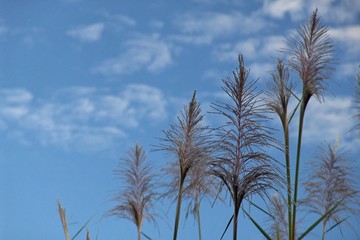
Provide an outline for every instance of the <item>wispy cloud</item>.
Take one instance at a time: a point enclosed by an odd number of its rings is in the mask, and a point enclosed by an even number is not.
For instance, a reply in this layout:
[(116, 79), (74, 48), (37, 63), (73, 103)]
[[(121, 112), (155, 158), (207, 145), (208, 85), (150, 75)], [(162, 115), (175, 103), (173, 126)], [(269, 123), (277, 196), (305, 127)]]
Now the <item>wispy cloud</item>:
[(329, 29), (329, 35), (336, 41), (341, 44), (339, 47), (343, 47), (347, 53), (346, 57), (352, 57), (356, 59), (357, 61), (359, 54), (360, 56), (360, 25), (354, 25), (350, 26), (334, 28)]
[[(10, 135), (14, 134), (23, 136), (31, 139), (35, 136), (35, 141), (38, 141), (45, 145), (54, 145), (66, 149), (72, 148), (76, 150), (83, 150), (89, 148), (96, 151), (111, 147), (117, 141), (125, 137), (128, 129), (139, 128), (140, 123), (144, 123), (144, 121), (157, 122), (167, 117), (166, 106), (167, 102), (160, 90), (151, 86), (138, 84), (134, 84), (127, 86), (117, 94), (111, 94), (105, 89), (99, 89), (79, 87), (73, 88), (63, 89), (55, 93), (53, 98), (49, 99), (37, 99), (28, 91), (24, 89), (4, 89), (0, 91), (1, 106), (0, 115), (1, 131), (7, 131)], [(25, 139), (24, 142), (32, 142)]]
[(11, 103), (16, 103), (25, 104), (30, 102), (33, 98), (32, 94), (26, 90), (24, 89), (18, 88), (16, 89), (0, 89), (0, 98), (2, 103), (13, 104)]
[(172, 36), (173, 39), (187, 43), (204, 44), (210, 44), (214, 39), (232, 35), (236, 33), (241, 34), (245, 34), (256, 33), (268, 25), (259, 17), (247, 16), (239, 12), (226, 13), (214, 12), (206, 12), (204, 13), (189, 13), (179, 16), (175, 20), (175, 25), (180, 29), (181, 33), (176, 35)]
[(243, 54), (246, 59), (257, 60), (263, 60), (265, 57), (269, 59), (278, 57), (282, 55), (279, 51), (285, 47), (284, 37), (276, 35), (266, 36), (255, 38), (250, 38), (237, 42), (233, 44), (226, 44), (220, 45), (215, 51), (214, 49), (214, 54), (217, 60), (223, 62), (227, 61), (231, 62), (235, 61), (240, 53)]
[[(358, 144), (357, 137), (354, 133), (349, 130), (354, 126), (353, 111), (352, 98), (347, 96), (339, 97), (333, 97), (327, 96), (324, 103), (320, 103), (314, 99), (309, 105), (306, 115), (303, 134), (304, 138), (304, 142), (310, 145), (324, 141), (332, 141), (338, 137), (346, 144), (349, 146), (354, 146), (356, 150), (355, 144)], [(296, 136), (296, 132), (292, 135)]]
[(168, 43), (161, 39), (159, 35), (154, 35), (150, 36), (140, 36), (134, 39), (127, 41), (124, 46), (125, 52), (117, 57), (108, 59), (102, 62), (99, 66), (94, 69), (95, 72), (101, 73), (107, 75), (119, 75), (132, 73), (140, 70), (145, 69), (150, 72), (156, 72), (161, 70), (172, 63), (172, 45)]
[(320, 14), (325, 20), (330, 21), (336, 24), (343, 23), (353, 23), (358, 22), (360, 11), (360, 2), (356, 0), (343, 0), (339, 1), (329, 0), (317, 0), (315, 1), (311, 0), (307, 0), (305, 5), (308, 9), (308, 12), (312, 11), (317, 8), (318, 8)]
[(336, 73), (340, 80), (341, 79), (345, 77), (349, 77), (352, 80), (354, 80), (357, 73), (358, 73), (359, 69), (359, 62), (347, 62), (339, 64), (338, 68), (336, 69)]
[(134, 26), (136, 25), (136, 21), (132, 18), (128, 16), (120, 14), (111, 14), (107, 12), (103, 12), (103, 15), (110, 20), (111, 20), (118, 24), (124, 24), (130, 26)]
[(265, 0), (264, 2), (262, 11), (266, 14), (272, 17), (277, 18), (283, 18), (288, 12), (292, 17), (294, 19), (298, 19), (302, 17), (300, 13), (302, 12), (304, 5), (304, 1), (300, 0)]
[(95, 42), (101, 39), (102, 33), (104, 29), (105, 25), (104, 24), (99, 22), (100, 23), (96, 23), (89, 25), (75, 28), (68, 31), (67, 30), (67, 35), (72, 37), (80, 41), (85, 42)]
[(355, 0), (343, 0), (339, 1), (329, 0), (265, 0), (262, 7), (261, 11), (267, 15), (276, 19), (284, 18), (288, 13), (293, 21), (298, 21), (304, 18), (302, 16), (307, 16), (313, 11), (318, 8), (319, 14), (326, 20), (335, 23), (339, 23), (352, 22), (357, 21), (360, 11), (360, 2)]
[(17, 120), (28, 113), (29, 110), (28, 107), (29, 104), (33, 98), (32, 94), (27, 91), (24, 89), (1, 89), (0, 92), (0, 115), (3, 116), (2, 122), (3, 128), (5, 125), (5, 120), (9, 120), (13, 119)]
[(105, 10), (100, 10), (102, 11), (98, 11), (98, 14), (106, 19), (106, 25), (107, 25), (112, 29), (118, 30), (122, 30), (125, 27), (133, 27), (137, 25), (137, 24), (136, 20), (126, 15), (120, 14), (114, 14), (109, 12)]

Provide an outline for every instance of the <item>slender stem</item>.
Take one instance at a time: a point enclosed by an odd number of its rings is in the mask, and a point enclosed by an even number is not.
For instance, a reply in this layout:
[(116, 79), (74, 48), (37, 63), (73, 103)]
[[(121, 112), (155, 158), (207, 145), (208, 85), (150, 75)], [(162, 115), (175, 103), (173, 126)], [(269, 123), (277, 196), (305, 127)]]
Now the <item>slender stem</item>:
[(323, 220), (322, 233), (322, 240), (325, 240), (325, 234), (326, 224)]
[(284, 127), (284, 132), (285, 152), (286, 165), (287, 183), (287, 191), (288, 199), (287, 197), (288, 221), (288, 231), (289, 239), (291, 239), (292, 223), (291, 225), (292, 219), (291, 220), (292, 215), (292, 211), (291, 206), (292, 206), (291, 193), (291, 174), (290, 159), (290, 155), (289, 136), (289, 129), (287, 120), (284, 124), (283, 129)]
[(276, 220), (275, 219), (276, 223), (276, 230), (277, 240), (281, 240), (280, 235), (279, 222)]
[(176, 213), (175, 220), (174, 233), (173, 240), (176, 240), (177, 238), (178, 226), (179, 224), (180, 214), (182, 199), (183, 185), (184, 181), (182, 176), (179, 185), (179, 189), (177, 203)]
[(303, 125), (305, 113), (306, 104), (304, 101), (304, 97), (301, 105), (299, 117), (299, 124), (298, 143), (297, 148), (296, 163), (295, 176), (294, 189), (293, 206), (292, 219), (291, 226), (292, 224), (292, 229), (291, 240), (295, 240), (296, 219), (297, 198), (298, 186), (299, 171), (300, 165), (300, 155), (301, 151), (302, 135)]
[(202, 240), (201, 224), (200, 213), (200, 205), (199, 203), (197, 210), (198, 210), (197, 213), (198, 217), (197, 215), (198, 219), (198, 228), (199, 240)]
[(234, 211), (233, 226), (233, 240), (237, 240), (237, 235), (238, 219), (238, 209), (235, 203), (234, 206), (235, 204), (234, 209), (235, 207)]
[(141, 230), (139, 227), (137, 230), (138, 240), (142, 239), (141, 238)]

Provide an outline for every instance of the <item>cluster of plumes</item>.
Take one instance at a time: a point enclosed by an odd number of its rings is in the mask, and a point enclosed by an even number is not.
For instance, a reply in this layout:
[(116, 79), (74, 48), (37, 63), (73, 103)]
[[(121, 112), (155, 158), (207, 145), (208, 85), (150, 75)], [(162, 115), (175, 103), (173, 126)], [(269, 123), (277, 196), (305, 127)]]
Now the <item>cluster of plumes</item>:
[[(170, 124), (170, 129), (163, 131), (165, 136), (161, 141), (160, 149), (170, 154), (171, 159), (172, 158), (177, 160), (170, 163), (170, 165), (165, 169), (173, 180), (169, 182), (168, 189), (164, 195), (175, 196), (179, 189), (179, 182), (183, 182), (185, 185), (183, 190), (184, 194), (193, 194), (191, 192), (203, 185), (202, 179), (203, 181), (207, 174), (207, 164), (211, 159), (211, 154), (213, 150), (211, 146), (211, 141), (210, 128), (202, 123), (204, 116), (201, 112), (201, 106), (196, 99), (196, 92), (194, 92), (192, 99), (187, 106), (184, 107), (177, 119), (177, 123)], [(203, 191), (207, 192), (207, 188), (205, 185)], [(194, 192), (201, 191), (203, 189), (198, 189)]]
[(280, 195), (274, 195), (270, 200), (270, 207), (269, 211), (272, 217), (271, 216), (270, 223), (270, 235), (272, 239), (284, 240), (288, 239), (288, 228), (287, 207), (287, 203), (285, 199)]
[[(296, 205), (304, 204), (313, 213), (321, 215), (331, 211), (323, 220), (323, 236), (330, 221), (338, 225), (345, 220), (343, 212), (355, 212), (354, 204), (358, 204), (359, 193), (351, 180), (351, 168), (347, 165), (341, 151), (328, 145), (321, 150), (313, 167), (314, 171), (305, 184), (306, 200), (297, 201), (298, 177), (300, 161), (302, 128), (307, 104), (313, 95), (321, 101), (332, 71), (332, 61), (333, 45), (328, 35), (328, 28), (322, 25), (316, 9), (307, 23), (299, 27), (294, 35), (288, 38), (288, 48), (284, 51), (289, 54), (288, 65), (297, 73), (302, 84), (302, 97), (296, 97), (294, 91), (296, 85), (290, 79), (289, 70), (280, 58), (276, 70), (271, 73), (272, 80), (268, 85), (268, 100), (261, 99), (262, 93), (255, 88), (256, 80), (248, 80), (249, 71), (245, 66), (243, 56), (239, 55), (239, 68), (233, 72), (233, 77), (223, 80), (223, 89), (229, 100), (228, 102), (217, 102), (212, 104), (212, 113), (224, 118), (224, 124), (213, 129), (203, 124), (204, 116), (201, 112), (201, 105), (196, 101), (196, 91), (188, 105), (184, 106), (176, 122), (170, 125), (168, 130), (163, 131), (164, 135), (157, 149), (166, 152), (173, 161), (163, 169), (168, 175), (165, 191), (162, 196), (168, 197), (177, 202), (174, 231), (174, 240), (176, 240), (182, 200), (188, 200), (187, 213), (199, 218), (200, 202), (205, 197), (215, 197), (224, 190), (230, 195), (234, 207), (233, 218), (233, 240), (237, 239), (238, 216), (243, 200), (258, 195), (271, 201), (270, 212), (274, 221), (271, 236), (277, 239), (296, 239)], [(115, 171), (128, 185), (114, 200), (119, 203), (108, 214), (128, 218), (137, 225), (139, 237), (142, 223), (144, 219), (154, 220), (154, 215), (150, 214), (156, 194), (153, 190), (151, 168), (143, 163), (145, 158), (142, 148), (136, 145), (124, 162), (120, 170)], [(300, 105), (300, 110), (298, 147), (293, 190), (290, 163), (289, 124)], [(272, 130), (268, 126), (266, 113), (269, 109), (280, 118), (284, 132), (284, 147), (272, 136)], [(285, 153), (286, 169), (286, 178), (280, 169), (283, 165), (267, 153), (270, 148), (282, 149)], [(354, 116), (360, 120), (360, 73), (357, 77), (356, 100), (358, 114)], [(298, 100), (298, 105), (291, 111), (287, 110), (292, 96)], [(279, 197), (269, 197), (268, 189), (280, 190)], [(282, 196), (281, 191), (286, 184), (287, 191), (286, 197)], [(201, 240), (201, 232), (199, 226), (199, 237)], [(360, 130), (360, 123), (355, 127)]]
[(154, 181), (155, 175), (151, 172), (153, 172), (151, 165), (146, 162), (146, 155), (142, 147), (137, 143), (134, 148), (129, 150), (128, 156), (121, 159), (122, 161), (119, 165), (118, 169), (114, 170), (114, 174), (119, 177), (125, 185), (119, 193), (112, 199), (116, 202), (116, 206), (107, 213), (107, 215), (115, 216), (128, 219), (136, 225), (138, 232), (138, 239), (140, 239), (142, 223), (143, 224), (144, 219), (151, 220), (155, 223), (155, 215), (153, 211), (152, 212), (154, 203), (157, 198), (157, 194), (154, 187)]
[(212, 173), (222, 181), (229, 191), (233, 199), (238, 199), (236, 204), (240, 205), (242, 200), (248, 195), (254, 193), (261, 193), (275, 185), (279, 180), (277, 172), (276, 160), (266, 153), (265, 149), (271, 147), (275, 146), (276, 140), (271, 137), (271, 131), (265, 124), (267, 119), (264, 108), (259, 97), (262, 92), (256, 91), (255, 85), (256, 81), (248, 81), (248, 75), (249, 71), (245, 68), (242, 56), (240, 54), (239, 61), (239, 71), (233, 73), (233, 79), (229, 78), (223, 81), (224, 85), (223, 89), (232, 101), (231, 103), (216, 103), (212, 105), (215, 114), (218, 114), (226, 118), (226, 124), (218, 129), (218, 155), (212, 163)]
[(289, 116), (288, 109), (289, 103), (292, 96), (295, 85), (290, 79), (289, 69), (284, 64), (282, 59), (278, 59), (277, 67), (276, 70), (271, 73), (272, 78), (270, 82), (268, 82), (267, 86), (269, 90), (268, 94), (267, 92), (268, 97), (267, 102), (269, 107), (271, 111), (278, 115), (284, 128), (289, 125), (291, 114)]
[(182, 200), (183, 196), (188, 202), (187, 215), (190, 213), (199, 218), (200, 201), (203, 197), (215, 195), (215, 186), (208, 172), (208, 166), (211, 159), (213, 149), (211, 139), (210, 128), (202, 123), (204, 116), (201, 112), (201, 106), (196, 99), (196, 93), (195, 91), (189, 105), (184, 107), (177, 119), (177, 123), (171, 124), (169, 130), (163, 131), (165, 136), (161, 141), (159, 149), (167, 152), (174, 161), (169, 164), (164, 170), (170, 175), (170, 179), (167, 183), (167, 189), (163, 196), (175, 197), (177, 201), (177, 209), (174, 236), (176, 240)]
[(360, 203), (360, 195), (354, 180), (354, 168), (350, 165), (345, 156), (345, 152), (341, 149), (340, 150), (337, 142), (333, 148), (330, 144), (323, 144), (323, 146), (319, 148), (319, 152), (316, 156), (316, 161), (312, 161), (311, 164), (312, 173), (306, 178), (305, 187), (306, 197), (301, 202), (310, 212), (321, 216), (330, 210), (334, 206), (338, 205), (331, 213), (322, 220), (323, 227), (322, 231), (324, 236), (328, 228), (328, 222), (337, 225), (346, 220), (350, 213), (355, 216), (360, 213), (358, 207)]
[[(276, 70), (271, 73), (271, 81), (267, 83), (268, 90), (267, 95), (268, 96), (267, 103), (269, 110), (278, 116), (281, 122), (283, 130), (284, 136), (284, 145), (283, 150), (285, 154), (286, 177), (287, 183), (287, 201), (282, 201), (285, 205), (281, 210), (285, 209), (288, 213), (286, 224), (288, 227), (287, 223), (291, 217), (292, 186), (291, 185), (291, 169), (290, 165), (289, 126), (292, 119), (297, 109), (297, 106), (292, 112), (288, 112), (289, 103), (291, 98), (294, 94), (293, 92), (296, 85), (290, 80), (290, 75), (288, 69), (283, 62), (282, 59), (278, 59)], [(277, 228), (280, 223), (280, 227), (283, 227), (284, 227), (284, 220), (282, 215), (279, 215), (280, 220), (276, 224)], [(272, 204), (279, 204), (279, 200), (280, 201), (284, 199), (272, 199)], [(280, 214), (279, 210), (278, 206), (274, 205), (275, 213), (276, 217), (278, 212)], [(280, 228), (280, 232), (281, 238), (284, 234), (285, 230), (282, 228)]]
[(332, 61), (332, 55), (334, 50), (332, 42), (328, 34), (328, 28), (321, 24), (320, 18), (315, 10), (308, 23), (301, 26), (297, 29), (297, 33), (289, 37), (287, 42), (288, 46), (287, 53), (290, 53), (291, 57), (289, 60), (289, 65), (297, 72), (303, 83), (303, 93), (302, 100), (305, 106), (313, 95), (319, 100), (321, 100), (323, 93), (327, 86), (326, 80), (330, 79), (331, 73), (333, 69), (331, 65)]
[(239, 68), (237, 72), (233, 72), (233, 77), (223, 81), (223, 89), (231, 101), (230, 103), (212, 103), (213, 113), (225, 118), (225, 124), (210, 131), (209, 127), (202, 124), (203, 117), (200, 106), (196, 101), (194, 94), (189, 106), (185, 107), (178, 118), (178, 124), (170, 124), (170, 129), (164, 132), (165, 136), (162, 140), (161, 149), (171, 154), (176, 160), (167, 170), (173, 178), (168, 187), (167, 195), (171, 196), (175, 195), (179, 206), (183, 194), (190, 202), (188, 210), (196, 215), (200, 203), (200, 199), (204, 196), (214, 196), (220, 189), (215, 187), (214, 176), (221, 187), (229, 192), (234, 206), (234, 231), (236, 231), (238, 214), (243, 200), (254, 194), (258, 194), (264, 197), (269, 189), (278, 187), (283, 180), (282, 175), (279, 170), (279, 163), (265, 152), (278, 143), (271, 135), (271, 130), (266, 125), (265, 107), (260, 98), (261, 92), (255, 89), (256, 80), (248, 81), (248, 71), (245, 67), (243, 57), (239, 55)]
[(217, 129), (217, 155), (212, 164), (212, 174), (221, 180), (222, 184), (230, 194), (234, 208), (234, 228), (233, 239), (236, 239), (237, 217), (243, 200), (254, 194), (262, 196), (267, 195), (267, 190), (279, 187), (283, 179), (282, 175), (279, 170), (279, 165), (277, 161), (267, 154), (266, 150), (275, 146), (277, 142), (271, 135), (271, 130), (266, 125), (267, 118), (265, 115), (265, 108), (260, 97), (261, 92), (256, 90), (255, 84), (256, 80), (248, 80), (249, 70), (245, 68), (243, 57), (239, 55), (239, 70), (233, 73), (233, 78), (228, 78), (222, 81), (224, 85), (223, 89), (231, 101), (230, 103), (225, 103), (219, 102), (212, 105), (215, 114), (225, 118), (225, 124)]

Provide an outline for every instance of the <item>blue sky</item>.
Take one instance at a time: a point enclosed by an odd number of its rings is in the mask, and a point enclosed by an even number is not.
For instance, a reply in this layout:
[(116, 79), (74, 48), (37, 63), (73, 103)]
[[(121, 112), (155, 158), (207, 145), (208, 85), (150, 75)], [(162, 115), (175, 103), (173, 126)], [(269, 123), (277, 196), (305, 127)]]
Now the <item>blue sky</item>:
[[(113, 218), (104, 218), (103, 214), (114, 205), (110, 200), (116, 190), (122, 185), (111, 175), (120, 158), (138, 141), (145, 147), (149, 159), (160, 166), (168, 161), (162, 154), (151, 151), (151, 145), (156, 144), (162, 129), (167, 129), (169, 122), (174, 121), (179, 110), (196, 89), (205, 113), (209, 108), (209, 103), (223, 99), (220, 80), (230, 75), (237, 65), (237, 55), (243, 52), (246, 64), (251, 70), (250, 78), (259, 78), (258, 85), (261, 90), (269, 78), (268, 71), (274, 68), (277, 57), (282, 55), (278, 50), (284, 47), (284, 39), (318, 7), (323, 21), (329, 28), (329, 33), (336, 46), (336, 68), (322, 104), (311, 101), (305, 125), (304, 162), (311, 160), (317, 145), (324, 141), (333, 142), (338, 136), (342, 145), (351, 151), (347, 157), (359, 168), (359, 137), (349, 129), (354, 125), (352, 95), (360, 58), (360, 2), (355, 0), (316, 0), (242, 1), (238, 0), (132, 1), (57, 0), (49, 1), (16, 1), (0, 0), (0, 235), (0, 239), (64, 239), (56, 203), (59, 198), (67, 211), (72, 235), (89, 217), (94, 216), (89, 228), (93, 239), (135, 239), (135, 227), (129, 221)], [(213, 209), (205, 201), (202, 211), (204, 239), (218, 239), (231, 215), (231, 207), (227, 204), (217, 203)], [(157, 229), (150, 223), (145, 223), (143, 231), (155, 239), (171, 239), (175, 205), (165, 200), (157, 205), (157, 210), (161, 215)], [(259, 232), (247, 219), (240, 216), (239, 232), (243, 239), (261, 239)], [(195, 239), (197, 234), (194, 220), (190, 217), (186, 222), (182, 218), (179, 239)], [(344, 227), (345, 239), (353, 239), (352, 231)], [(335, 230), (327, 239), (339, 239), (339, 235)], [(253, 213), (258, 220), (266, 219), (262, 214)], [(319, 239), (316, 231), (307, 239)], [(217, 119), (207, 118), (209, 124), (215, 124)], [(297, 137), (294, 129), (291, 136)]]

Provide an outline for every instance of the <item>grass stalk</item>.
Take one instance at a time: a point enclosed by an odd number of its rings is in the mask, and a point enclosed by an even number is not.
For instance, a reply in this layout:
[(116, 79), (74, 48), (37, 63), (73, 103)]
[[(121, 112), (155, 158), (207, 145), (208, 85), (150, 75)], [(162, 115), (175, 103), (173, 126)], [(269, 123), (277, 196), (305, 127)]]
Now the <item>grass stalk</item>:
[(292, 219), (291, 223), (288, 225), (291, 225), (291, 240), (295, 240), (296, 219), (297, 207), (297, 200), (298, 186), (299, 178), (300, 160), (301, 154), (302, 136), (304, 119), (306, 106), (305, 102), (302, 102), (301, 104), (299, 117), (298, 142), (297, 146), (296, 163), (295, 173), (294, 188), (293, 202)]
[(153, 212), (154, 202), (158, 196), (153, 183), (155, 176), (153, 173), (153, 167), (148, 161), (145, 152), (140, 144), (136, 143), (134, 147), (129, 150), (126, 157), (121, 158), (121, 162), (118, 164), (118, 168), (113, 173), (123, 182), (124, 186), (115, 196), (112, 200), (116, 202), (116, 206), (106, 213), (107, 216), (113, 216), (127, 219), (134, 223), (137, 229), (137, 235), (139, 240), (141, 237), (141, 230), (144, 220), (150, 220), (156, 225), (155, 216), (157, 215)]
[(237, 207), (237, 204), (234, 204), (234, 211), (233, 226), (233, 240), (237, 240), (237, 233), (238, 223), (238, 219), (239, 207)]
[(181, 208), (183, 198), (190, 199), (189, 209), (195, 209), (191, 213), (196, 215), (196, 208), (200, 205), (199, 201), (199, 196), (204, 196), (213, 192), (209, 186), (214, 186), (211, 184), (207, 185), (208, 181), (208, 167), (213, 149), (210, 140), (211, 139), (210, 128), (202, 123), (204, 117), (201, 113), (201, 107), (196, 98), (196, 91), (194, 91), (192, 98), (188, 105), (184, 107), (177, 119), (178, 119), (178, 124), (170, 124), (170, 129), (162, 132), (166, 135), (160, 139), (162, 144), (157, 148), (170, 154), (176, 161), (171, 163), (168, 167), (164, 169), (169, 175), (173, 179), (164, 185), (169, 189), (162, 195), (169, 197), (177, 196), (177, 203), (173, 239), (177, 239)]
[(183, 185), (184, 181), (182, 176), (179, 184), (179, 188), (178, 195), (176, 211), (175, 219), (174, 232), (173, 236), (173, 240), (176, 240), (177, 238), (178, 229), (180, 216), (181, 205), (182, 203), (183, 189)]
[(218, 178), (229, 193), (234, 207), (233, 222), (233, 240), (237, 239), (238, 215), (243, 200), (255, 195), (259, 195), (264, 198), (269, 196), (267, 190), (285, 184), (285, 178), (277, 166), (278, 161), (267, 154), (267, 148), (277, 147), (278, 143), (272, 136), (271, 129), (266, 126), (265, 105), (259, 104), (259, 99), (261, 92), (256, 90), (255, 84), (257, 80), (248, 80), (249, 70), (245, 68), (243, 56), (239, 54), (239, 68), (233, 72), (233, 78), (228, 78), (222, 82), (224, 83), (223, 89), (228, 97), (231, 99), (231, 103), (227, 103), (217, 102), (212, 105), (215, 114), (222, 115), (225, 119), (225, 124), (217, 129), (218, 145), (218, 153), (212, 164), (212, 172), (214, 176)]
[(291, 205), (292, 207), (291, 188), (291, 173), (290, 158), (290, 154), (289, 135), (289, 127), (287, 123), (287, 122), (283, 125), (284, 135), (285, 152), (286, 168), (287, 188), (287, 200), (288, 220), (288, 233), (289, 239), (291, 239), (292, 223), (292, 212)]

